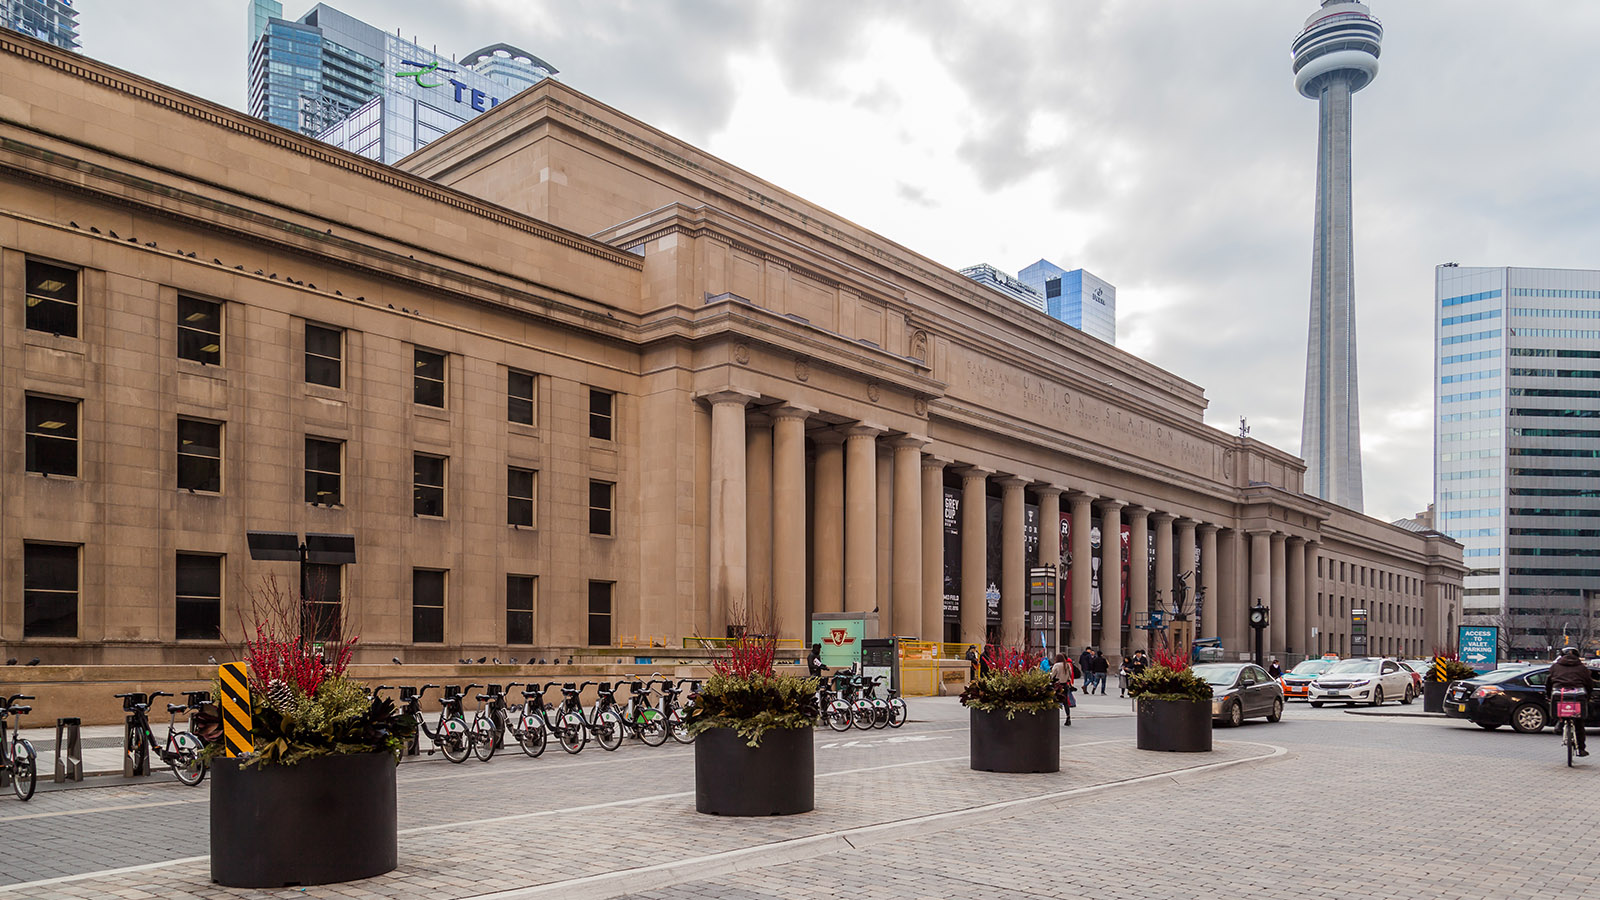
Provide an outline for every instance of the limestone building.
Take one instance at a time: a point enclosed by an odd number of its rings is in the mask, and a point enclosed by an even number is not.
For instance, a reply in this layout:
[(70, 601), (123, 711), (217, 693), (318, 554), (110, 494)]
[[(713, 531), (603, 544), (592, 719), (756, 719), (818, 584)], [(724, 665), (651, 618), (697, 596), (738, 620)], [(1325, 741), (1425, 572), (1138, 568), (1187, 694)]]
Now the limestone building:
[(221, 650), (266, 574), (293, 578), (293, 564), (250, 560), (246, 531), (355, 534), (358, 562), (316, 571), (317, 599), (359, 634), (368, 658), (446, 661), (722, 633), (748, 609), (771, 610), (783, 634), (798, 635), (809, 612), (877, 609), (886, 632), (973, 642), (1021, 630), (1025, 570), (1036, 561), (1065, 563), (1062, 637), (1073, 651), (1092, 640), (1114, 657), (1148, 639), (1136, 626), (1183, 572), (1203, 591), (1198, 630), (1237, 653), (1249, 645), (1244, 608), (1257, 597), (1274, 609), (1269, 647), (1281, 657), (1348, 649), (1350, 609), (1370, 609), (1374, 651), (1417, 654), (1443, 641), (1458, 616), (1461, 547), (1438, 532), (1412, 533), (1305, 495), (1299, 458), (1204, 425), (1202, 390), (552, 80), (530, 88), (391, 168), (23, 36), (0, 35), (0, 645), (0, 654), (60, 661), (198, 661)]

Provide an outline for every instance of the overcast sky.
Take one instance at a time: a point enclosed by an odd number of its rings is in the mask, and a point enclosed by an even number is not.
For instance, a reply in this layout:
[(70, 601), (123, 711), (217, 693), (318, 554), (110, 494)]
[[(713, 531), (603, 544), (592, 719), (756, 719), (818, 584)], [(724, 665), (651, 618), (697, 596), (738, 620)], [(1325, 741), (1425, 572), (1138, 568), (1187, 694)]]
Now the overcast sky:
[[(456, 55), (501, 40), (549, 60), (570, 85), (953, 268), (986, 261), (1012, 273), (1039, 258), (1086, 269), (1117, 285), (1119, 345), (1206, 388), (1209, 423), (1232, 433), (1247, 415), (1254, 437), (1298, 454), (1306, 351), (1317, 108), (1293, 90), (1288, 47), (1317, 0), (1067, 0), (935, 2), (695, 0), (622, 2), (525, 0), (338, 0), (333, 7)], [(1433, 269), (1438, 263), (1600, 268), (1600, 70), (1593, 53), (1600, 4), (1550, 0), (1374, 0), (1386, 30), (1380, 77), (1355, 98), (1354, 172), (1356, 284), (1366, 512), (1386, 520), (1410, 515), (1431, 502)], [(233, 107), (246, 105), (245, 0), (76, 0), (86, 54)], [(289, 0), (284, 14), (296, 19), (313, 4)]]

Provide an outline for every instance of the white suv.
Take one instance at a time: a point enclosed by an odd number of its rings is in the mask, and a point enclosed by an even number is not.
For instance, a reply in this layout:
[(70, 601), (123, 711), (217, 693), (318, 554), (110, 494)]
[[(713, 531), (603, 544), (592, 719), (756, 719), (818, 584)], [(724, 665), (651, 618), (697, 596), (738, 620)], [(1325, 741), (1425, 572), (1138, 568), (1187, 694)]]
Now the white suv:
[(1412, 674), (1393, 659), (1368, 657), (1340, 660), (1310, 683), (1308, 699), (1312, 707), (1320, 707), (1327, 702), (1342, 702), (1351, 705), (1361, 702), (1376, 706), (1388, 700), (1398, 700), (1404, 704), (1410, 704), (1416, 696)]

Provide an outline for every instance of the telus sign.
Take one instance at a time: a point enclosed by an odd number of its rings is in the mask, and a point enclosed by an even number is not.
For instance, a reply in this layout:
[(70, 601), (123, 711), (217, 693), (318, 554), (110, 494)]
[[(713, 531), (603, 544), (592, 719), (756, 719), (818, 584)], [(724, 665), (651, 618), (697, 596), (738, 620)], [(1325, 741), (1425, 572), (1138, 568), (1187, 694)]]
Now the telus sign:
[(417, 68), (409, 71), (395, 71), (396, 78), (411, 78), (420, 87), (430, 89), (442, 87), (447, 84), (454, 88), (454, 102), (469, 105), (474, 111), (483, 112), (496, 106), (501, 102), (500, 98), (488, 96), (485, 92), (454, 79), (433, 80), (446, 73), (453, 74), (456, 70), (441, 67), (438, 61), (427, 63), (410, 60), (402, 60), (403, 64)]

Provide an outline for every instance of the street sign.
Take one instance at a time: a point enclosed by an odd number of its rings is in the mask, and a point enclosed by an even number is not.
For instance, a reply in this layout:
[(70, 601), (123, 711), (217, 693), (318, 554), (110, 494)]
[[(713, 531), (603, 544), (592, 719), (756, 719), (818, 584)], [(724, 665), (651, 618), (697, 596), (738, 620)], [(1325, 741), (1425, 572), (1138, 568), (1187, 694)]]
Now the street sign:
[(1492, 671), (1496, 668), (1498, 660), (1498, 626), (1463, 625), (1458, 627), (1458, 648), (1459, 658), (1480, 672)]
[(862, 661), (863, 642), (869, 631), (867, 618), (863, 613), (850, 614), (816, 614), (812, 616), (811, 631), (811, 643), (821, 645), (821, 658), (823, 665), (829, 668), (849, 668)]

